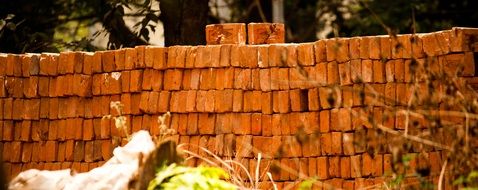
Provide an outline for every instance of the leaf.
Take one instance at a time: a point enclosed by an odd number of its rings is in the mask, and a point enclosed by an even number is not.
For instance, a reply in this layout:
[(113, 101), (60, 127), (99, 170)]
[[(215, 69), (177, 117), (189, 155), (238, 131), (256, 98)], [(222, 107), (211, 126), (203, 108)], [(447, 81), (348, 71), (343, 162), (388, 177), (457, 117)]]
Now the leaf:
[(6, 26), (5, 24), (6, 28), (8, 28), (10, 30), (15, 31), (16, 29), (16, 24), (12, 22), (7, 22)]
[(301, 190), (307, 190), (312, 189), (313, 184), (317, 181), (315, 178), (312, 178), (305, 180), (301, 182), (298, 189)]
[(458, 185), (463, 184), (466, 180), (464, 176), (460, 176), (459, 178), (453, 181), (453, 185), (455, 186)]

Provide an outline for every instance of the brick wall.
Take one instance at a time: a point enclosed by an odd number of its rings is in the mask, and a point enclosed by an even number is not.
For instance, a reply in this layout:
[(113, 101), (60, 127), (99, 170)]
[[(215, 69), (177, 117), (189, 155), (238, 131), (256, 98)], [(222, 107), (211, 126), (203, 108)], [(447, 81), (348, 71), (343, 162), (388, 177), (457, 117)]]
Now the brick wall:
[[(245, 165), (255, 170), (257, 152), (263, 152), (265, 157), (264, 165), (270, 161), (282, 143), (284, 149), (275, 161), (302, 173), (300, 175), (283, 170), (274, 173), (274, 178), (282, 186), (305, 176), (315, 176), (331, 185), (348, 189), (365, 185), (381, 184), (390, 168), (392, 156), (390, 151), (385, 151), (373, 157), (363, 149), (355, 147), (352, 141), (358, 127), (364, 123), (350, 112), (364, 106), (374, 105), (374, 113), (380, 114), (381, 105), (367, 100), (362, 104), (357, 89), (368, 87), (393, 100), (407, 102), (407, 86), (411, 81), (409, 66), (412, 57), (422, 60), (428, 57), (436, 57), (436, 66), (442, 66), (452, 73), (457, 67), (463, 67), (464, 71), (460, 76), (476, 82), (475, 64), (478, 50), (478, 29), (455, 28), (450, 30), (418, 35), (415, 43), (411, 43), (412, 35), (399, 35), (396, 40), (386, 36), (377, 36), (331, 39), (299, 44), (242, 45), (175, 46), (167, 48), (149, 46), (91, 53), (75, 52), (63, 52), (59, 54), (0, 54), (0, 152), (2, 152), (7, 175), (12, 176), (31, 168), (51, 170), (70, 168), (84, 172), (101, 165), (111, 157), (113, 148), (124, 143), (124, 135), (115, 128), (113, 122), (102, 117), (109, 114), (117, 114), (109, 107), (110, 101), (121, 101), (124, 105), (124, 113), (127, 117), (129, 131), (148, 130), (155, 135), (160, 134), (156, 117), (170, 110), (172, 116), (167, 121), (168, 125), (179, 133), (172, 138), (181, 143), (189, 143), (205, 147), (222, 157), (237, 157)], [(435, 177), (442, 164), (440, 149), (431, 149), (426, 152), (430, 157), (428, 161)], [(331, 85), (340, 86), (341, 103), (333, 107), (328, 99)], [(300, 134), (317, 139), (304, 143), (295, 138)], [(392, 121), (388, 126), (396, 130), (404, 130)], [(364, 83), (356, 82), (360, 78)], [(190, 164), (198, 161), (193, 159)]]

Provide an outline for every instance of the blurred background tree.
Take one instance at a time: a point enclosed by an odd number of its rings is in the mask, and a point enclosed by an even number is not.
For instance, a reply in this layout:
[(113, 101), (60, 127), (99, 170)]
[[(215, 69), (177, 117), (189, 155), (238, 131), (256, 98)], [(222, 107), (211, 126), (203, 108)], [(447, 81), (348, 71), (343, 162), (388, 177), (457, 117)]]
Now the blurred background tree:
[(455, 1), (451, 0), (322, 0), (315, 1), (307, 0), (43, 0), (15, 0), (0, 0), (0, 52), (22, 53), (27, 52), (56, 52), (66, 50), (78, 50), (91, 51), (103, 49), (115, 49), (147, 44), (164, 45), (193, 45), (204, 44), (204, 28), (206, 24), (230, 22), (268, 22), (277, 21), (277, 7), (281, 10), (280, 18), (287, 26), (287, 42), (308, 42), (323, 38), (342, 36), (375, 35), (393, 33), (427, 32), (448, 29), (454, 26), (478, 27), (478, 1), (472, 0)]

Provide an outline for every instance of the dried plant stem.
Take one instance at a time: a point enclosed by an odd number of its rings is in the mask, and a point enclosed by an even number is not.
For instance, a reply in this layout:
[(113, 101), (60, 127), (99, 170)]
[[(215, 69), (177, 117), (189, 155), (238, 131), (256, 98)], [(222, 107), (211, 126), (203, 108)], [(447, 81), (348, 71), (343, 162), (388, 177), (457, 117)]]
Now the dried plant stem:
[(442, 190), (443, 188), (443, 181), (444, 175), (446, 168), (447, 164), (447, 160), (446, 159), (443, 165), (439, 176), (438, 185), (438, 190)]
[[(431, 146), (447, 150), (452, 150), (452, 148), (448, 146), (438, 143), (425, 139), (421, 138), (417, 136), (409, 135), (405, 135), (405, 134), (395, 130), (388, 128), (385, 126), (381, 124), (377, 124), (376, 127), (381, 130), (388, 133), (395, 135), (401, 136), (405, 138), (406, 139), (420, 143)], [(359, 117), (362, 121), (368, 122), (368, 118), (364, 116), (359, 114), (356, 112), (352, 110), (352, 114)]]
[(409, 100), (407, 104), (407, 108), (405, 114), (405, 127), (404, 136), (407, 136), (408, 134), (409, 124), (410, 114), (409, 116), (410, 108), (411, 106), (414, 98), (413, 94), (414, 94), (416, 90), (415, 85), (414, 87), (413, 85), (412, 90)]

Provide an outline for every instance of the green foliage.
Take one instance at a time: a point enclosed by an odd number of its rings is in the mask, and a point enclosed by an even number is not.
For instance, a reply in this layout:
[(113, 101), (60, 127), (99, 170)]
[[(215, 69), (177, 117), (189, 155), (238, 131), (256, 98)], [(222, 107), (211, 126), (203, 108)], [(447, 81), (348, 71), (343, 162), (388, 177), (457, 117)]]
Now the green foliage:
[(310, 178), (305, 180), (301, 182), (298, 188), (298, 190), (308, 190), (312, 189), (314, 183), (318, 181), (317, 180), (314, 176), (313, 178)]
[(210, 189), (225, 190), (232, 190), (237, 188), (236, 186), (221, 179), (222, 178), (228, 179), (229, 177), (227, 173), (223, 170), (219, 168), (215, 167), (198, 166), (194, 168), (176, 165), (177, 164), (170, 164), (172, 165), (162, 167), (157, 171), (156, 176), (150, 183), (147, 190), (179, 189), (183, 189), (206, 190)]
[(478, 171), (471, 171), (466, 177), (462, 175), (455, 180), (453, 181), (453, 185), (456, 186), (465, 186), (465, 187), (461, 189), (472, 190), (478, 190)]

